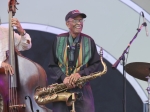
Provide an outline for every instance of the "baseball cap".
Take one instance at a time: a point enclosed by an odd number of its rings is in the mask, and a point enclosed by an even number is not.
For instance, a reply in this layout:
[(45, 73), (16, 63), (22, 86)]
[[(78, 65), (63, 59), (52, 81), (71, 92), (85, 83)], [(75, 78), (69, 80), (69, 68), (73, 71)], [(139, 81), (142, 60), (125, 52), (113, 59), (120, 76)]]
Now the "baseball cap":
[(65, 18), (66, 22), (69, 18), (73, 18), (79, 15), (80, 15), (84, 18), (86, 18), (86, 14), (82, 13), (78, 10), (72, 10), (74, 11), (70, 11), (66, 16)]

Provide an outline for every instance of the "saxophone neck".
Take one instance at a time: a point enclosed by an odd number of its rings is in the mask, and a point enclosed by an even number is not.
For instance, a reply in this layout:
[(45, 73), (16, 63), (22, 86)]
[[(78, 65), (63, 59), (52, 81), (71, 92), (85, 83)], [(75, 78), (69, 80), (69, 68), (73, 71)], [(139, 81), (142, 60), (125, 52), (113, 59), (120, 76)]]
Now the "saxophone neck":
[(107, 72), (107, 68), (106, 64), (103, 60), (103, 48), (101, 46), (100, 53), (100, 59), (104, 69), (103, 69), (102, 73), (105, 74)]

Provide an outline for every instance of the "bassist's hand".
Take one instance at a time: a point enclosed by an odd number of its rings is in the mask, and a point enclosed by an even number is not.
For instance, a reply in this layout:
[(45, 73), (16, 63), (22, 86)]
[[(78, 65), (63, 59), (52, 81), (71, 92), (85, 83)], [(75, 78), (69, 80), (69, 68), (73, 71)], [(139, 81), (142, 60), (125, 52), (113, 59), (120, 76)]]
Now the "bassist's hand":
[(21, 25), (18, 19), (16, 18), (12, 18), (11, 20), (12, 26), (16, 27), (18, 31), (20, 34), (21, 35), (23, 36), (25, 31), (24, 30)]
[(5, 62), (2, 62), (1, 68), (2, 67), (3, 67), (5, 71), (5, 73), (7, 76), (9, 72), (11, 76), (12, 74), (13, 76), (14, 72), (13, 69), (11, 65)]

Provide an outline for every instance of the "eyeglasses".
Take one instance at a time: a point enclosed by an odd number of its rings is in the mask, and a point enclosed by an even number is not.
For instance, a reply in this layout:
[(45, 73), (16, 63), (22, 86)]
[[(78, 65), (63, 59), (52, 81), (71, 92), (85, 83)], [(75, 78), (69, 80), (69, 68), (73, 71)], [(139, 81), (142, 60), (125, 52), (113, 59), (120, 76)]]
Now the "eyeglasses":
[(70, 21), (67, 22), (72, 22), (76, 24), (80, 22), (81, 23), (82, 23), (86, 20), (81, 19), (77, 20), (79, 19), (74, 19)]

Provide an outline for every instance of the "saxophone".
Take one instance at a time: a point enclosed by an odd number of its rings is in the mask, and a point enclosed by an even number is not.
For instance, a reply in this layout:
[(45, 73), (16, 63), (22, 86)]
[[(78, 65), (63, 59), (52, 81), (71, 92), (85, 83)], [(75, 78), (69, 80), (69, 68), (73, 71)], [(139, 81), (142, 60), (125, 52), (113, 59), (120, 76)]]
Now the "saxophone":
[[(55, 83), (55, 84), (50, 85), (47, 87), (37, 88), (35, 91), (35, 93), (34, 98), (37, 103), (37, 104), (42, 105), (44, 105), (52, 102), (65, 101), (67, 106), (73, 105), (72, 104), (72, 93), (67, 92), (68, 89), (66, 85), (62, 83), (60, 84)], [(86, 84), (86, 82), (96, 78), (106, 73), (107, 71), (107, 67), (105, 63), (104, 61), (103, 63), (103, 51), (101, 47), (100, 54), (100, 59), (103, 66), (103, 71), (96, 72), (91, 74), (87, 76), (80, 77), (75, 84), (76, 86), (81, 88), (82, 87), (85, 82)]]

